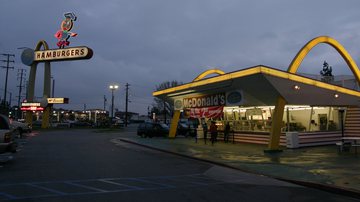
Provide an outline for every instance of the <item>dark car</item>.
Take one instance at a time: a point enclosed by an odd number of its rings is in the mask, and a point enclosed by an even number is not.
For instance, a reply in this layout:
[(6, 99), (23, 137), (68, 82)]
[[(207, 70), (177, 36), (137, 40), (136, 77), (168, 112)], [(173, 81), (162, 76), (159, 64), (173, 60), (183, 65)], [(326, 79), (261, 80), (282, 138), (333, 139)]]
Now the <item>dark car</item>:
[(90, 122), (84, 121), (75, 121), (73, 124), (72, 122), (72, 126), (77, 127), (92, 127), (92, 124)]
[(137, 129), (137, 135), (138, 135), (142, 137), (150, 137), (161, 136), (163, 137), (168, 135), (169, 133), (169, 127), (166, 125), (167, 124), (150, 122), (140, 123)]
[(192, 136), (193, 138), (196, 134), (196, 129), (192, 123), (188, 122), (179, 122), (178, 124), (177, 131), (177, 135), (181, 135), (186, 137), (188, 136)]

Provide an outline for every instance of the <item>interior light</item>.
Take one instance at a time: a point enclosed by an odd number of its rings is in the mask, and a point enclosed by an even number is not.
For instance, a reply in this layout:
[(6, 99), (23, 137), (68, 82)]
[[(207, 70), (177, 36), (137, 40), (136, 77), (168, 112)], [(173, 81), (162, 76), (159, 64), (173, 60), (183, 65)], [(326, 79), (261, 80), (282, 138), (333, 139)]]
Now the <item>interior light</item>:
[(171, 97), (173, 96), (182, 95), (189, 94), (195, 92), (195, 90), (188, 90), (180, 92), (170, 94), (167, 96)]
[(294, 85), (293, 89), (294, 87), (294, 90), (300, 90), (300, 86), (298, 85)]

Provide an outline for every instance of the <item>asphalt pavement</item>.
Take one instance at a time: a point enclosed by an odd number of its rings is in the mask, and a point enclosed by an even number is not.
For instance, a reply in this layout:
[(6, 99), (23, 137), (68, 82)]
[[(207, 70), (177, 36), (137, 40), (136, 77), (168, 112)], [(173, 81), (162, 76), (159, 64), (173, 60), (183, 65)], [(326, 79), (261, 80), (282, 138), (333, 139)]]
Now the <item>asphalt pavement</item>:
[[(168, 139), (164, 138), (141, 138), (136, 136), (136, 125), (132, 125), (123, 130), (106, 130), (100, 131), (92, 129), (83, 130), (71, 129), (41, 131), (28, 134), (21, 144), (20, 150), (11, 162), (0, 164), (0, 201), (80, 201), (184, 201), (253, 201), (257, 202), (270, 201), (349, 201), (360, 201), (357, 192), (345, 189), (321, 190), (317, 187), (293, 183), (289, 180), (279, 180), (266, 174), (258, 174), (265, 170), (281, 173), (283, 178), (292, 172), (294, 176), (302, 175), (294, 166), (290, 170), (288, 165), (294, 158), (295, 152), (285, 151), (279, 156), (269, 156), (262, 152), (265, 147), (257, 145), (223, 143), (219, 142), (212, 146), (201, 141), (196, 142), (191, 138)], [(348, 157), (353, 154), (343, 154)]]
[(355, 152), (354, 150), (339, 153), (338, 149), (335, 145), (311, 147), (296, 149), (291, 149), (283, 148), (283, 151), (278, 153), (265, 153), (267, 146), (263, 145), (240, 143), (225, 143), (221, 141), (217, 142), (212, 146), (209, 140), (205, 145), (204, 139), (196, 139), (192, 137), (186, 137), (180, 136), (174, 139), (162, 138), (158, 137), (154, 138), (141, 138), (136, 135), (134, 128), (128, 128), (129, 134), (124, 137), (118, 138), (118, 140), (143, 146), (171, 153), (201, 160), (251, 173), (263, 175), (282, 180), (296, 183), (350, 196), (360, 197), (360, 151)]

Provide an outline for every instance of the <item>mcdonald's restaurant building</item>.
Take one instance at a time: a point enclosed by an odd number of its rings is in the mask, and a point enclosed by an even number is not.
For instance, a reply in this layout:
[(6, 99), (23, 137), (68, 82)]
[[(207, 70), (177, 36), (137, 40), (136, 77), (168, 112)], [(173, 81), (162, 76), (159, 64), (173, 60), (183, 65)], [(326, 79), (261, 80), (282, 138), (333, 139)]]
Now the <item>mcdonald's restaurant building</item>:
[[(208, 70), (196, 77), (192, 82), (163, 90), (152, 92), (154, 96), (174, 103), (175, 112), (171, 123), (169, 137), (175, 137), (177, 126), (181, 113), (187, 118), (199, 120), (198, 123), (205, 123), (209, 126), (209, 121), (215, 121), (220, 132), (218, 137), (221, 141), (225, 123), (230, 123), (230, 141), (260, 144), (267, 144), (270, 151), (278, 151), (282, 145), (292, 148), (330, 144), (340, 141), (342, 136), (352, 136), (360, 134), (360, 127), (356, 128), (360, 121), (360, 92), (354, 89), (350, 89), (333, 83), (329, 83), (296, 74), (297, 69), (305, 54), (301, 51), (308, 51), (318, 43), (327, 43), (336, 48), (349, 65), (352, 60), (345, 50), (339, 49), (343, 47), (328, 37), (318, 37), (309, 42), (298, 54), (290, 65), (288, 71), (284, 71), (261, 65), (228, 73), (223, 72), (217, 69)], [(356, 64), (351, 68), (357, 81), (359, 76)], [(298, 62), (299, 55), (303, 57)], [(217, 76), (207, 77), (213, 74)], [(198, 129), (201, 133), (199, 124)]]

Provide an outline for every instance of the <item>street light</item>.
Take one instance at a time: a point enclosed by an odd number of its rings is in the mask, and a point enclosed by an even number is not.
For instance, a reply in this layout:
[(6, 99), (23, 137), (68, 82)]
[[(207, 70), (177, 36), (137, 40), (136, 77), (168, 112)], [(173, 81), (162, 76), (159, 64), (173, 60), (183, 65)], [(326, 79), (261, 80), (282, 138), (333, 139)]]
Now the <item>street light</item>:
[(110, 85), (109, 88), (112, 92), (112, 98), (111, 113), (111, 118), (115, 117), (113, 116), (114, 108), (114, 90), (116, 90), (120, 87), (117, 85)]

